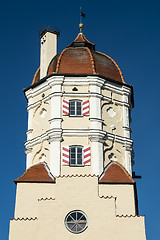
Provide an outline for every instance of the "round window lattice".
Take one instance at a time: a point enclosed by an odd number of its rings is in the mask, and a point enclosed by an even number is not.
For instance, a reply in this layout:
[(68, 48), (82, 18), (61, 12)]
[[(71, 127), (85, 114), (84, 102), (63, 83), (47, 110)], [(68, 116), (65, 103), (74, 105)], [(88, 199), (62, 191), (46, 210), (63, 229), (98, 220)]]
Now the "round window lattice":
[(87, 219), (86, 215), (83, 212), (79, 211), (73, 211), (71, 212), (66, 216), (65, 221), (65, 225), (68, 230), (73, 233), (80, 233), (84, 231), (87, 227), (88, 222)]

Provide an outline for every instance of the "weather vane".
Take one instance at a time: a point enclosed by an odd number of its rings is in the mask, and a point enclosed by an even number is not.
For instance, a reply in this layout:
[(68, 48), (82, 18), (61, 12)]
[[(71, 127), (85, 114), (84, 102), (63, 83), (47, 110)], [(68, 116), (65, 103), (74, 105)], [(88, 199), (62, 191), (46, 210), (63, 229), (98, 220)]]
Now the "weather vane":
[(81, 6), (79, 11), (80, 15), (80, 22), (79, 26), (80, 30), (80, 33), (82, 33), (83, 25), (82, 21), (82, 17), (86, 18), (85, 17), (85, 15), (82, 11), (82, 7)]

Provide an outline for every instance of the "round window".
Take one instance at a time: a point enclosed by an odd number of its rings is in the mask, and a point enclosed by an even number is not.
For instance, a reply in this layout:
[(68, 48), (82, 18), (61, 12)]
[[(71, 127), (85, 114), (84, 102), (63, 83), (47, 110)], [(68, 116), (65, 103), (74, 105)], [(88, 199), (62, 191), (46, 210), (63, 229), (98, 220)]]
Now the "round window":
[(87, 228), (87, 218), (85, 214), (83, 212), (79, 211), (73, 211), (71, 212), (66, 216), (65, 221), (65, 225), (68, 230), (73, 233), (79, 233), (83, 231)]

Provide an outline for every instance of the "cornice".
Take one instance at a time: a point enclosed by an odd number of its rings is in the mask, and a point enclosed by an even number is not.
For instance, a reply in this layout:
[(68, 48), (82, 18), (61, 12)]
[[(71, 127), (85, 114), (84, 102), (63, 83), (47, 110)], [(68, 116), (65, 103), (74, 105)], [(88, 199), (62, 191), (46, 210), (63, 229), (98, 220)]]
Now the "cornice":
[(64, 81), (65, 77), (63, 76), (53, 76), (51, 77), (46, 80), (48, 84), (50, 87), (51, 89), (52, 87), (53, 86), (58, 85), (62, 85), (62, 84)]
[(115, 135), (111, 133), (107, 133), (106, 135), (107, 139), (113, 141), (114, 139), (114, 141), (119, 143), (124, 144), (127, 146), (132, 147), (133, 145), (133, 140), (129, 138), (124, 137), (117, 135)]
[(114, 141), (118, 143), (123, 144), (126, 150), (131, 151), (133, 146), (133, 141), (132, 139), (117, 135), (98, 129), (68, 129), (54, 128), (49, 130), (43, 134), (27, 141), (25, 143), (25, 147), (27, 151), (31, 151), (33, 146), (37, 144), (39, 144), (44, 141), (47, 140), (50, 142), (55, 141), (62, 141), (63, 136), (67, 136), (71, 137), (74, 136), (80, 137), (84, 136), (89, 137), (89, 138), (92, 142), (95, 141), (101, 141), (102, 143), (106, 141), (107, 140)]
[[(122, 106), (131, 107), (131, 105), (130, 104), (123, 101), (121, 101), (107, 97), (101, 94), (95, 93), (70, 93), (64, 92), (66, 93), (59, 92), (55, 92), (48, 95), (48, 96), (43, 99), (44, 102), (49, 100), (53, 97), (59, 96), (63, 97), (61, 96), (68, 97), (96, 97), (102, 99), (104, 102), (105, 100), (114, 104), (116, 104)], [(40, 100), (38, 100), (38, 101), (28, 105), (27, 110), (28, 112), (29, 110), (34, 108), (40, 104), (42, 100)]]
[(27, 111), (29, 111), (29, 110), (34, 108), (40, 104), (41, 104), (42, 101), (44, 102), (50, 100), (51, 98), (59, 96), (62, 97), (63, 93), (62, 95), (62, 92), (54, 92), (50, 94), (42, 100), (39, 100), (36, 102), (29, 104), (28, 103)]
[(49, 123), (56, 122), (62, 122), (64, 120), (61, 118), (53, 118), (49, 120)]
[(129, 108), (132, 106), (130, 104), (123, 101), (118, 100), (110, 98), (111, 97), (107, 97), (103, 95), (102, 94), (102, 99), (103, 101), (107, 101), (113, 104), (115, 104), (121, 106), (125, 106)]
[(73, 76), (68, 77), (63, 75), (55, 75), (48, 77), (47, 79), (40, 84), (37, 85), (33, 88), (34, 87), (30, 88), (24, 90), (26, 98), (29, 99), (29, 98), (37, 95), (51, 88), (55, 85), (63, 85), (61, 84), (68, 85), (96, 85), (105, 89), (111, 90), (120, 94), (127, 93), (125, 94), (130, 94), (131, 90), (129, 86), (123, 85), (120, 84), (115, 82), (111, 82), (98, 76), (89, 76), (87, 75), (83, 77)]
[(32, 88), (26, 91), (25, 90), (25, 95), (28, 100), (31, 96), (33, 98), (34, 97), (45, 92), (45, 91), (50, 89), (50, 87), (46, 81), (36, 87), (32, 89)]
[(103, 85), (103, 90), (109, 90), (115, 93), (122, 95), (124, 95), (124, 94), (128, 96), (131, 94), (131, 88), (128, 87), (123, 85), (121, 86), (117, 85), (112, 83), (112, 84), (109, 82), (105, 82), (104, 87)]
[(105, 121), (103, 119), (97, 118), (90, 118), (88, 119), (92, 122), (99, 122), (103, 123)]
[(33, 129), (29, 129), (25, 132), (27, 136), (33, 132)]

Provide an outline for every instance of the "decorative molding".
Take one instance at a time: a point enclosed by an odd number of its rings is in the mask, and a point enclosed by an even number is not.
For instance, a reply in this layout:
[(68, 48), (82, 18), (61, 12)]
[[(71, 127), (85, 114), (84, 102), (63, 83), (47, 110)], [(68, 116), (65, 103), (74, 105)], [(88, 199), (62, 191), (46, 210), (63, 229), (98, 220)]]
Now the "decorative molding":
[(17, 217), (19, 218), (14, 218), (10, 220), (13, 221), (25, 221), (38, 220), (38, 218), (36, 217), (32, 218), (34, 217), (28, 218), (27, 216), (26, 218), (22, 217), (23, 218)]
[(116, 142), (127, 145), (127, 146), (131, 146), (132, 148), (133, 144), (133, 140), (129, 138), (124, 137), (110, 133), (106, 133), (106, 139), (109, 140), (113, 141), (114, 140)]
[(129, 138), (124, 137), (110, 133), (107, 132), (99, 129), (67, 129), (55, 128), (47, 131), (43, 134), (27, 141), (25, 142), (25, 146), (27, 150), (37, 144), (39, 144), (43, 141), (48, 140), (49, 142), (54, 141), (62, 141), (62, 137), (65, 136), (88, 136), (89, 138), (93, 138), (93, 140), (100, 137), (102, 139), (114, 141), (125, 145), (126, 146), (132, 147), (133, 145), (133, 140)]
[(94, 142), (98, 142), (103, 144), (105, 141), (104, 137), (103, 139), (102, 136), (92, 136), (88, 138), (91, 140), (89, 141)]
[(104, 199), (114, 199), (115, 201), (116, 197), (112, 196), (99, 196), (99, 198)]
[(125, 106), (129, 108), (131, 107), (131, 104), (127, 103), (123, 101), (118, 100), (110, 98), (111, 97), (107, 97), (103, 95), (102, 96), (102, 100), (104, 101), (108, 101), (110, 103), (122, 106)]
[(27, 99), (30, 99), (28, 98), (33, 97), (49, 89), (51, 89), (52, 86), (57, 85), (62, 85), (62, 82), (64, 86), (67, 85), (80, 85), (95, 85), (99, 87), (102, 87), (102, 85), (104, 89), (109, 90), (116, 93), (123, 95), (124, 94), (128, 95), (131, 93), (131, 89), (129, 87), (122, 85), (122, 86), (112, 82), (112, 83), (108, 80), (106, 80), (97, 76), (88, 76), (81, 78), (83, 77), (78, 77), (72, 76), (74, 77), (55, 76), (50, 76), (52, 77), (47, 78), (45, 82), (44, 82), (32, 89), (27, 90), (25, 93)]
[(26, 155), (32, 152), (33, 148), (27, 148), (25, 151), (25, 153)]
[(90, 118), (88, 119), (92, 122), (102, 122), (100, 123), (104, 122), (104, 120), (97, 118)]
[(61, 118), (53, 118), (49, 120), (49, 123), (56, 122), (60, 122), (58, 121), (62, 122), (64, 120)]
[(41, 198), (37, 200), (40, 201), (46, 201), (46, 200), (50, 201), (51, 200), (55, 200), (55, 198), (49, 197), (51, 198), (45, 197), (47, 198)]
[(28, 129), (26, 132), (26, 134), (27, 136), (33, 132), (33, 129)]
[(48, 84), (51, 88), (56, 85), (62, 85), (62, 84), (64, 81), (65, 77), (63, 76), (52, 76), (48, 78), (46, 79), (48, 80), (46, 80)]
[(144, 217), (142, 218), (146, 217), (142, 215), (134, 215), (130, 214), (132, 215), (116, 215), (116, 217), (123, 218), (121, 217), (125, 218), (128, 217), (126, 218), (130, 218), (133, 217), (131, 218), (136, 217)]
[(94, 177), (98, 178), (99, 175), (91, 174), (72, 174), (70, 175), (60, 175), (56, 177), (56, 179), (61, 178), (67, 178), (70, 177), (68, 178), (77, 177)]
[[(120, 101), (115, 99), (113, 99), (109, 97), (104, 96), (104, 95), (92, 92), (88, 93), (78, 93), (72, 92), (74, 93), (68, 92), (70, 93), (66, 92), (65, 93), (59, 92), (55, 92), (50, 94), (45, 98), (44, 97), (43, 101), (47, 101), (51, 99), (51, 98), (56, 96), (73, 97), (96, 97), (102, 99), (104, 101), (112, 102), (113, 103), (121, 106), (125, 106), (129, 108), (131, 107), (131, 104), (128, 103), (124, 101)], [(27, 111), (28, 111), (33, 108), (34, 108), (40, 104), (41, 102), (41, 100), (38, 100), (38, 101), (31, 104), (28, 104)]]

